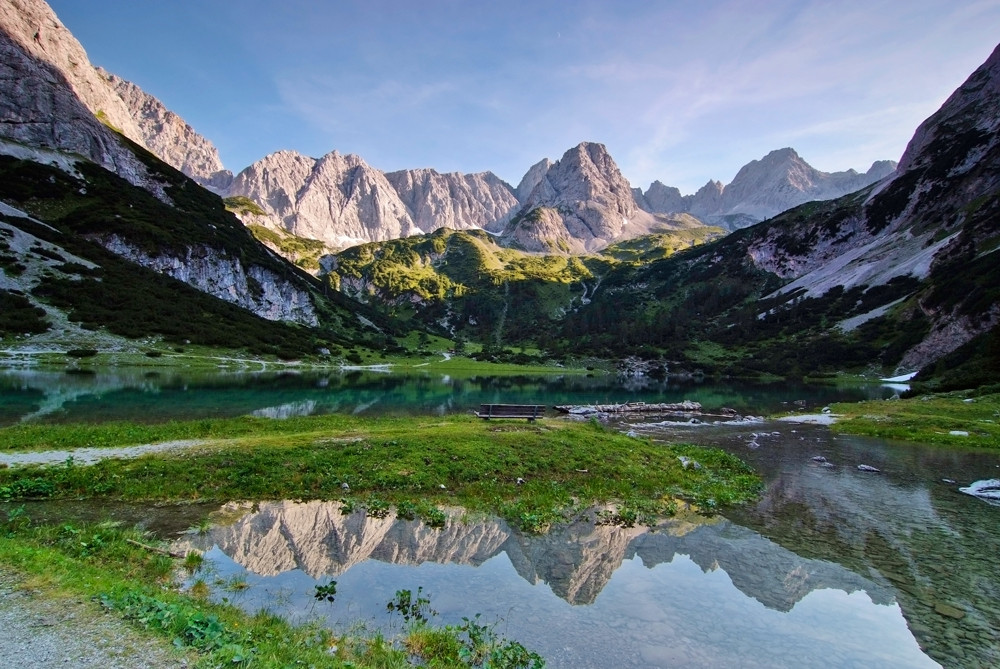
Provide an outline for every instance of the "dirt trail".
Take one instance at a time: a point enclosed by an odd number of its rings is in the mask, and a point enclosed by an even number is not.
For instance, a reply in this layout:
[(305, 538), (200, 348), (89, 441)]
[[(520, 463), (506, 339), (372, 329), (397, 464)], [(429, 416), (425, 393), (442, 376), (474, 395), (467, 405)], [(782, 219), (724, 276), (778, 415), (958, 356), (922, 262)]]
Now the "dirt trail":
[(87, 668), (117, 667), (123, 669), (184, 668), (189, 666), (188, 660), (171, 646), (168, 641), (149, 636), (129, 626), (120, 619), (104, 611), (95, 603), (69, 597), (53, 596), (28, 588), (15, 575), (0, 571), (0, 667), (18, 667), (22, 669), (35, 669), (60, 667)]
[(81, 448), (70, 450), (42, 451), (13, 451), (0, 453), (0, 466), (51, 465), (63, 463), (72, 458), (73, 465), (90, 465), (107, 458), (135, 458), (150, 453), (159, 453), (186, 449), (208, 443), (204, 440), (178, 440), (168, 442), (120, 447), (98, 448)]

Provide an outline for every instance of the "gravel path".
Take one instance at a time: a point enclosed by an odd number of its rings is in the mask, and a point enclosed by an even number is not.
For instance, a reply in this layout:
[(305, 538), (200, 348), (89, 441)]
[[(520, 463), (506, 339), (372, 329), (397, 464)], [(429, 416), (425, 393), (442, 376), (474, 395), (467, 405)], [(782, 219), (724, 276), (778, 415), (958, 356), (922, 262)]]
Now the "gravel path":
[(84, 465), (93, 464), (102, 459), (115, 458), (125, 459), (138, 457), (150, 453), (158, 453), (185, 449), (205, 444), (205, 440), (178, 440), (168, 442), (121, 447), (101, 448), (81, 448), (70, 450), (11, 452), (0, 453), (0, 466), (37, 465), (62, 464), (71, 456), (75, 465)]
[(17, 667), (21, 669), (51, 668), (55, 667), (143, 669), (189, 667), (188, 661), (166, 641), (143, 634), (112, 615), (101, 610), (97, 604), (73, 598), (51, 598), (30, 590), (26, 590), (15, 576), (0, 572), (0, 667)]

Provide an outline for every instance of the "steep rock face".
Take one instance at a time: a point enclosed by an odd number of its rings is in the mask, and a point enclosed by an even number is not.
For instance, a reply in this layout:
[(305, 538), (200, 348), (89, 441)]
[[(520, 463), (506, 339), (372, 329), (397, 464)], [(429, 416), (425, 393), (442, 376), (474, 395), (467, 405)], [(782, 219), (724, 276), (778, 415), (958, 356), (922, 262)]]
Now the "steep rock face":
[(320, 240), (337, 248), (372, 241), (382, 241), (420, 233), (407, 209), (383, 173), (369, 166), (358, 156), (341, 154), (335, 151), (317, 160), (291, 151), (281, 151), (266, 157), (240, 172), (228, 191), (228, 195), (243, 195), (260, 204), (279, 225), (295, 235)]
[(204, 292), (244, 308), (268, 320), (290, 321), (310, 326), (318, 325), (319, 321), (310, 294), (286, 279), (279, 277), (269, 270), (256, 265), (245, 267), (238, 259), (208, 248), (189, 247), (183, 256), (163, 254), (151, 255), (117, 236), (97, 240), (110, 251), (133, 262), (184, 282)]
[(119, 129), (127, 136), (137, 141), (141, 134), (127, 106), (106, 83), (91, 64), (83, 47), (59, 20), (49, 6), (41, 0), (9, 0), (0, 5), (0, 27), (32, 58), (50, 65), (64, 77), (67, 84), (93, 115), (101, 112), (110, 124)]
[(156, 98), (146, 93), (136, 85), (98, 67), (96, 72), (122, 100), (132, 115), (141, 135), (133, 138), (149, 149), (161, 159), (202, 184), (218, 191), (228, 188), (233, 178), (232, 173), (224, 169), (216, 148), (175, 113), (169, 110)]
[(852, 170), (834, 173), (825, 173), (815, 169), (802, 159), (793, 149), (786, 148), (771, 152), (759, 161), (752, 161), (741, 169), (731, 183), (726, 186), (722, 193), (721, 211), (705, 213), (729, 214), (744, 213), (762, 219), (808, 201), (833, 199), (858, 190), (886, 176), (884, 169), (888, 161), (877, 162), (869, 172), (862, 175)]
[(464, 175), (459, 173), (441, 174), (432, 169), (417, 169), (393, 172), (385, 175), (410, 213), (416, 226), (424, 232), (431, 232), (440, 227), (455, 229), (485, 228), (489, 225), (505, 221), (518, 204), (512, 188), (490, 172)]
[(687, 210), (695, 216), (707, 218), (713, 213), (722, 209), (723, 205), (723, 199), (724, 185), (719, 181), (712, 181), (708, 182), (703, 186), (690, 198), (686, 198), (687, 206)]
[(632, 223), (635, 230), (648, 230), (653, 218), (638, 208), (630, 186), (602, 144), (584, 142), (566, 152), (561, 159), (542, 172), (544, 161), (533, 168), (539, 178), (513, 221), (504, 231), (504, 236), (529, 251), (555, 251), (572, 252), (597, 250), (623, 237), (623, 231)]
[(654, 181), (643, 195), (644, 200), (647, 205), (646, 211), (653, 213), (662, 213), (685, 212), (687, 208), (685, 201), (678, 188), (666, 186), (661, 181)]
[(522, 178), (515, 190), (515, 194), (518, 202), (525, 203), (534, 189), (545, 176), (554, 163), (546, 157), (531, 167)]
[[(3, 110), (4, 125), (28, 123), (36, 128), (3, 129), (4, 136), (35, 145), (43, 145), (78, 152), (138, 185), (142, 185), (144, 170), (126, 149), (106, 146), (114, 136), (96, 117), (202, 184), (221, 190), (232, 178), (222, 167), (215, 148), (157, 100), (132, 84), (93, 66), (83, 48), (45, 2), (38, 0), (11, 0), (0, 4), (0, 33), (5, 33), (11, 44), (0, 46), (4, 51), (2, 77), (10, 94), (4, 96), (9, 107)], [(37, 127), (47, 119), (54, 125), (47, 135)], [(82, 110), (68, 108), (67, 97), (75, 97)], [(50, 68), (48, 75), (39, 71), (39, 63)], [(23, 53), (10, 52), (12, 46)]]
[[(44, 3), (15, 1), (0, 4), (0, 136), (25, 147), (40, 147), (74, 153), (118, 174), (133, 184), (143, 187), (164, 199), (162, 187), (149, 179), (145, 166), (122, 144), (117, 136), (100, 122), (81, 100), (78, 91), (82, 90), (101, 102), (98, 85), (83, 75), (89, 67), (83, 49), (62, 26)], [(67, 75), (81, 75), (75, 86)], [(16, 151), (13, 145), (5, 145), (4, 152)], [(40, 34), (37, 42), (32, 36), (36, 30)]]

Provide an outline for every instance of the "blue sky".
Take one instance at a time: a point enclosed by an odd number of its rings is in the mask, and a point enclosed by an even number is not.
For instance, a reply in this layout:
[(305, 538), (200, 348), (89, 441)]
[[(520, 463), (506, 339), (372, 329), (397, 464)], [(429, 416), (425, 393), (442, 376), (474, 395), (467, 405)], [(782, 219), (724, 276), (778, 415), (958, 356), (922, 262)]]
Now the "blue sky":
[(712, 178), (728, 183), (744, 163), (789, 145), (820, 170), (866, 169), (877, 159), (898, 159), (916, 128), (988, 57), (1000, 39), (1000, 0), (674, 1), (640, 1), (318, 0), (48, 0), (58, 16), (84, 46), (92, 62), (140, 85), (216, 144), (226, 167), (236, 172), (269, 153), (289, 148), (316, 158), (333, 150), (357, 154), (382, 171), (423, 167), (462, 172), (492, 171), (515, 186), (528, 168), (543, 157), (554, 159), (581, 141), (604, 142), (629, 182), (644, 189), (656, 179), (690, 193)]

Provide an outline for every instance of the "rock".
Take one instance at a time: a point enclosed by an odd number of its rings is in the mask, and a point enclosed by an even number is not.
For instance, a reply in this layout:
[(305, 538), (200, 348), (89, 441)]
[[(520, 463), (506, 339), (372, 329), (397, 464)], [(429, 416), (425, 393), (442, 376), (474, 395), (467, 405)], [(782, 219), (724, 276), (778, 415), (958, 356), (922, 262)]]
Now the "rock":
[[(122, 142), (118, 136), (95, 117), (97, 108), (103, 111), (111, 123), (120, 122), (134, 128), (124, 105), (96, 74), (82, 47), (64, 27), (44, 2), (0, 3), (0, 120), (0, 138), (11, 140), (21, 146), (56, 149), (77, 154), (114, 172), (134, 185), (145, 188), (161, 199), (165, 197), (161, 186), (150, 178), (146, 168)], [(42, 36), (38, 42), (32, 37), (37, 30)]]
[(683, 468), (686, 469), (692, 468), (697, 470), (701, 469), (701, 465), (695, 460), (686, 456), (678, 456), (678, 459), (681, 463)]
[(258, 203), (268, 214), (266, 225), (286, 230), (297, 236), (320, 240), (335, 248), (432, 232), (441, 227), (456, 229), (478, 229), (505, 223), (518, 204), (512, 188), (490, 172), (465, 175), (458, 173), (442, 174), (430, 169), (404, 170), (386, 174), (370, 166), (359, 156), (334, 151), (317, 160), (292, 151), (279, 151), (263, 158), (239, 172), (226, 194), (245, 196)]
[(198, 133), (177, 114), (169, 110), (156, 98), (150, 95), (134, 84), (98, 67), (96, 72), (121, 99), (130, 113), (140, 135), (131, 138), (148, 148), (162, 160), (204, 185), (219, 191), (227, 189), (233, 179), (233, 174), (224, 168), (215, 145)]
[(856, 467), (859, 471), (875, 473), (880, 473), (881, 470), (875, 467), (865, 464), (861, 464)]
[(432, 169), (413, 169), (394, 172), (386, 174), (387, 179), (409, 211), (417, 228), (428, 233), (442, 227), (457, 229), (484, 228), (502, 226), (517, 208), (519, 203), (512, 187), (491, 172), (471, 174), (452, 173), (442, 174)]
[(1000, 505), (1000, 479), (987, 479), (974, 482), (966, 487), (959, 488), (960, 492), (974, 496), (995, 505)]
[(268, 269), (256, 265), (244, 266), (241, 260), (208, 247), (188, 247), (182, 255), (159, 254), (152, 255), (116, 235), (99, 240), (101, 244), (110, 251), (133, 262), (184, 282), (204, 292), (244, 308), (268, 320), (289, 321), (311, 326), (318, 326), (319, 320), (310, 293), (302, 287)]
[(940, 615), (959, 620), (965, 617), (965, 612), (951, 605), (941, 602), (937, 602), (934, 606), (934, 611)]
[(810, 460), (820, 463), (824, 463), (828, 462), (827, 458), (823, 456), (819, 455), (817, 456), (813, 456)]
[(343, 491), (348, 492), (350, 491), (350, 487), (348, 483), (346, 482), (342, 482), (340, 487)]
[(262, 206), (269, 218), (269, 225), (282, 228), (298, 236), (322, 241), (331, 246), (340, 248), (361, 243), (399, 238), (423, 232), (415, 225), (412, 216), (382, 172), (371, 167), (356, 155), (344, 155), (334, 151), (317, 160), (292, 151), (278, 151), (252, 164), (237, 175), (226, 195), (247, 197)]

